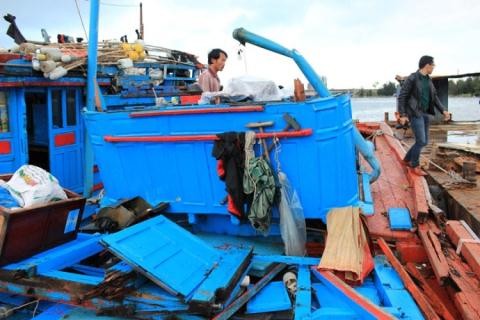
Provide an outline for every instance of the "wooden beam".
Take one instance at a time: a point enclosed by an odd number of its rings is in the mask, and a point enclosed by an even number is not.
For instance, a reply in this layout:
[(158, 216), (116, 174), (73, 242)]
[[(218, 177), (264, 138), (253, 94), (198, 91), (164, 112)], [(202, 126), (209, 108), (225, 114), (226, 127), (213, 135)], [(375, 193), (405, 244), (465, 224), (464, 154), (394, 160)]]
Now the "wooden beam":
[(436, 319), (440, 320), (440, 318), (422, 293), (413, 281), (409, 275), (403, 267), (400, 262), (395, 256), (384, 239), (380, 237), (377, 241), (379, 246), (393, 267), (397, 272), (402, 280), (406, 288), (412, 295), (416, 302), (419, 306), (426, 319)]

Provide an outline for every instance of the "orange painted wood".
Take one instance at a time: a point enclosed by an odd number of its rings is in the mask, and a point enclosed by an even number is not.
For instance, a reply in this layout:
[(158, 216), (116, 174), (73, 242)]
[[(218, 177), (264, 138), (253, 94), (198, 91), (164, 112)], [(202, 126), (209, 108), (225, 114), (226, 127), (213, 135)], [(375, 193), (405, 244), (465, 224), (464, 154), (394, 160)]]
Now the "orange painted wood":
[(445, 320), (456, 320), (455, 316), (451, 313), (437, 294), (437, 293), (427, 282), (420, 272), (415, 266), (415, 265), (411, 263), (407, 263), (406, 268), (408, 272), (420, 285), (423, 291), (425, 296), (430, 303), (437, 314), (441, 316)]
[[(408, 209), (412, 216), (416, 216), (416, 198), (412, 187), (408, 179), (407, 170), (395, 150), (396, 146), (388, 141), (388, 134), (383, 134), (376, 137), (374, 141), (376, 148), (375, 154), (381, 166), (381, 173), (379, 179), (370, 185), (372, 196), (374, 200), (374, 215), (366, 217), (366, 219), (370, 234), (373, 238), (382, 237), (389, 240), (406, 239), (410, 239), (414, 237), (414, 233), (407, 231), (394, 231), (390, 230), (388, 218), (386, 214), (389, 208), (402, 207)], [(362, 159), (362, 165), (368, 166)], [(377, 128), (382, 128), (377, 123)]]
[(454, 283), (458, 289), (456, 290), (452, 290), (451, 295), (457, 308), (460, 312), (463, 319), (480, 319), (480, 283), (478, 275), (475, 276), (474, 274), (467, 264), (463, 262), (461, 258), (456, 254), (454, 248), (447, 248), (448, 255), (446, 253), (447, 260), (450, 267), (451, 276), (450, 278)]
[(0, 154), (10, 154), (11, 152), (11, 145), (10, 141), (0, 141)]
[(419, 228), (418, 233), (426, 251), (428, 259), (431, 265), (436, 277), (440, 284), (443, 284), (445, 280), (449, 277), (449, 267), (439, 241), (435, 234), (431, 230), (427, 229), (425, 225), (421, 225)]
[[(463, 256), (467, 263), (475, 274), (476, 274), (478, 278), (480, 275), (480, 243), (463, 243), (462, 246), (461, 251), (461, 255)], [(479, 303), (480, 305), (480, 300)]]
[(346, 296), (350, 300), (377, 319), (396, 319), (392, 315), (386, 312), (378, 306), (374, 304), (364, 297), (358, 293), (351, 287), (335, 275), (333, 272), (324, 270), (317, 270), (324, 278), (332, 284)]
[(472, 235), (467, 231), (460, 221), (454, 220), (448, 220), (446, 224), (446, 232), (451, 241), (455, 247), (455, 249), (458, 245), (460, 239), (473, 239)]
[(393, 253), (386, 242), (383, 238), (379, 238), (377, 241), (378, 244), (390, 263), (397, 272), (402, 280), (406, 288), (410, 293), (413, 297), (420, 308), (422, 312), (426, 319), (440, 319), (433, 308), (427, 300), (424, 295), (419, 289)]
[(420, 240), (416, 239), (411, 240), (397, 241), (395, 245), (397, 251), (402, 261), (406, 263), (408, 262), (413, 263), (424, 263), (428, 261), (428, 258), (425, 249)]
[(75, 137), (75, 133), (73, 132), (68, 132), (70, 133), (57, 134), (54, 138), (54, 142), (56, 147), (64, 146), (74, 144), (76, 139)]
[[(172, 135), (150, 136), (104, 136), (104, 140), (108, 142), (170, 142), (193, 141), (214, 141), (220, 139), (215, 135), (200, 135)], [(256, 133), (255, 137), (260, 139), (271, 138), (283, 138), (304, 137), (312, 135), (313, 131), (311, 128), (292, 131), (280, 131), (270, 132)]]

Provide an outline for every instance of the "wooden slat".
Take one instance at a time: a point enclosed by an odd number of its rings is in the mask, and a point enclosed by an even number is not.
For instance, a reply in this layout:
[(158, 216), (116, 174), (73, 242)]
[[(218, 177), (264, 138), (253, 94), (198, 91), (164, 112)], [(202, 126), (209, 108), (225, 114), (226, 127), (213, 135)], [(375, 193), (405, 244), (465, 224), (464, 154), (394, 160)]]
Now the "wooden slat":
[(384, 239), (380, 237), (377, 241), (379, 246), (393, 267), (397, 272), (402, 280), (405, 286), (410, 293), (413, 297), (419, 306), (426, 319), (436, 319), (440, 320), (440, 317), (438, 316), (433, 308), (419, 289), (408, 274), (399, 261), (395, 256)]

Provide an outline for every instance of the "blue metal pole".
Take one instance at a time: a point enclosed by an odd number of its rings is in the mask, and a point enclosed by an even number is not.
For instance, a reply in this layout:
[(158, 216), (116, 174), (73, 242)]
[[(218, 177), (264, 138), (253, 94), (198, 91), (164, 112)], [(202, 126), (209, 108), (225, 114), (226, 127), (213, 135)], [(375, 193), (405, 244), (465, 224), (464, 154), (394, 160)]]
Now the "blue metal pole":
[(233, 38), (244, 44), (249, 43), (273, 52), (292, 58), (298, 66), (312, 86), (321, 97), (325, 97), (332, 96), (323, 82), (303, 56), (295, 49), (290, 50), (272, 41), (241, 28), (238, 28), (233, 31)]
[[(86, 106), (88, 111), (94, 111), (95, 107), (95, 89), (97, 85), (96, 81), (97, 67), (97, 56), (98, 34), (99, 8), (99, 0), (90, 0), (90, 21), (89, 34), (88, 57), (87, 82), (87, 97)], [(85, 130), (85, 143), (84, 148), (85, 152), (84, 185), (83, 195), (86, 197), (90, 197), (93, 187), (93, 172), (94, 158), (92, 148), (87, 130)]]
[(353, 138), (355, 145), (357, 149), (362, 155), (372, 168), (372, 172), (369, 173), (370, 183), (372, 183), (377, 180), (381, 172), (381, 168), (379, 163), (376, 157), (375, 158), (374, 148), (373, 144), (369, 141), (365, 140), (356, 127), (353, 127)]
[(87, 110), (92, 111), (94, 110), (95, 102), (95, 88), (96, 84), (97, 64), (97, 55), (98, 33), (99, 7), (99, 0), (90, 0), (90, 22), (89, 33), (88, 56), (87, 85)]

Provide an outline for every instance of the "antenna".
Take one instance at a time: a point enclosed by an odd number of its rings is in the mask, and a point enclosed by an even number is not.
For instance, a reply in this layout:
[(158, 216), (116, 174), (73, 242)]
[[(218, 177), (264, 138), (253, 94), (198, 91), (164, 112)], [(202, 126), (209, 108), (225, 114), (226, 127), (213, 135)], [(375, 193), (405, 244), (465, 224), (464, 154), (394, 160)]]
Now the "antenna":
[(141, 1), (140, 4), (140, 39), (144, 40), (144, 32), (143, 15), (143, 7)]

